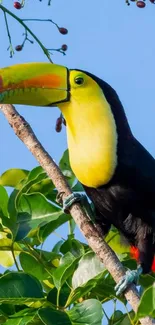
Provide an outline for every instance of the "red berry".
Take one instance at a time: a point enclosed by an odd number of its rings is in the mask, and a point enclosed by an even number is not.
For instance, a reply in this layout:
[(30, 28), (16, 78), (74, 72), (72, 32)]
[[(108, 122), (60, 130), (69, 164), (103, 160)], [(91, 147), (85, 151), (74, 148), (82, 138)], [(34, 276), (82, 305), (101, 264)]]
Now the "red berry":
[(21, 9), (22, 8), (21, 3), (17, 2), (14, 2), (14, 7), (17, 9)]
[(69, 32), (68, 31), (66, 28), (62, 27), (58, 27), (60, 33), (64, 35), (65, 35)]
[(55, 128), (56, 132), (61, 132), (62, 126), (62, 119), (61, 117), (57, 118), (56, 123), (56, 124)]
[(151, 3), (155, 4), (155, 0), (150, 0)]
[(64, 43), (61, 47), (61, 48), (63, 51), (67, 51), (68, 46), (65, 44)]
[(21, 51), (23, 47), (22, 45), (17, 45), (15, 48), (16, 51)]
[(137, 1), (136, 3), (137, 7), (142, 8), (143, 8), (147, 5), (142, 1)]

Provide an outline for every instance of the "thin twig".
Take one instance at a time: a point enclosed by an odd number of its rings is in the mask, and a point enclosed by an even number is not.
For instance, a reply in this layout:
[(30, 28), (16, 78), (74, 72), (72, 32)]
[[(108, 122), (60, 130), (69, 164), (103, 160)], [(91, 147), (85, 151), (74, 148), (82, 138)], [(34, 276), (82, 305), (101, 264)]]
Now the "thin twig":
[(56, 23), (51, 19), (45, 19), (31, 18), (30, 19), (28, 18), (24, 19), (26, 18), (22, 19), (22, 21), (26, 21), (41, 22), (49, 22), (53, 24), (58, 28), (59, 28), (58, 24)]
[(10, 52), (10, 56), (12, 59), (13, 53), (14, 55), (14, 50), (12, 45), (11, 36), (9, 29), (8, 23), (6, 15), (6, 12), (2, 12), (4, 13), (4, 17), (6, 26), (7, 33), (9, 41), (9, 45), (8, 49)]
[[(36, 137), (27, 121), (20, 115), (12, 105), (1, 105), (0, 108), (3, 113), (16, 134), (20, 139), (24, 143), (34, 156), (50, 178), (59, 192), (64, 193), (63, 198), (67, 197), (72, 192), (63, 175), (57, 165), (43, 147)], [(114, 279), (118, 283), (125, 274), (125, 270), (123, 266), (119, 260), (116, 255), (103, 239), (102, 231), (96, 228), (95, 226), (87, 216), (82, 209), (78, 203), (74, 203), (70, 209), (70, 212), (76, 223), (87, 240), (89, 245), (97, 255)], [(132, 309), (136, 312), (138, 308), (139, 302), (139, 295), (137, 290), (134, 284), (131, 284), (126, 290), (124, 295), (132, 307)], [(142, 325), (151, 325), (155, 324), (155, 320), (154, 320), (149, 317), (139, 319)]]
[(20, 271), (20, 269), (17, 261), (15, 256), (14, 251), (13, 244), (11, 247), (11, 250), (14, 262), (18, 271)]
[(0, 4), (0, 8), (3, 12), (8, 14), (21, 24), (24, 28), (35, 40), (39, 45), (50, 62), (52, 63), (52, 61), (48, 50), (47, 49), (37, 37), (25, 23), (17, 16), (10, 11), (5, 7)]
[(134, 325), (134, 322), (131, 317), (126, 305), (124, 303), (124, 306), (126, 310), (129, 320), (131, 324), (132, 325)]
[(109, 320), (109, 318), (106, 312), (105, 311), (105, 310), (102, 305), (102, 308), (104, 315), (106, 318), (109, 323), (110, 318)]
[(23, 240), (23, 244), (26, 246), (29, 251), (30, 255), (31, 255), (35, 258), (37, 259), (38, 263), (39, 263), (43, 266), (45, 271), (49, 274), (50, 277), (52, 277), (52, 273), (46, 266), (43, 260), (44, 259), (41, 259), (40, 255), (36, 252), (34, 248), (29, 245), (25, 240)]

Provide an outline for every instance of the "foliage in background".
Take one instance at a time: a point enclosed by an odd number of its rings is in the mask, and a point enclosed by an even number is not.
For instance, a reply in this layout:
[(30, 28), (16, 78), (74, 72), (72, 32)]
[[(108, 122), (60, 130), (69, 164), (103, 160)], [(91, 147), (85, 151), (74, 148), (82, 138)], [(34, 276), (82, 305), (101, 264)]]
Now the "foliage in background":
[[(122, 297), (116, 297), (114, 289), (114, 282), (110, 275), (86, 243), (81, 242), (75, 238), (75, 224), (69, 214), (64, 214), (56, 200), (57, 190), (42, 168), (38, 166), (31, 171), (16, 169), (8, 170), (0, 176), (0, 216), (1, 220), (0, 227), (0, 264), (7, 269), (0, 277), (0, 324), (13, 325), (17, 324), (24, 325), (31, 325), (74, 324), (101, 325), (103, 316), (107, 318), (109, 325), (116, 325), (138, 324), (138, 318), (145, 315), (155, 316), (155, 286), (153, 285), (155, 278), (154, 274), (141, 277), (140, 282), (142, 286), (143, 293), (137, 316), (132, 311), (124, 313), (116, 308), (117, 298), (126, 308), (127, 301)], [(119, 256), (123, 264), (131, 269), (135, 268), (135, 263), (130, 257), (129, 248), (121, 244), (118, 232), (113, 228), (107, 237), (107, 241)], [(83, 191), (81, 184), (77, 181), (70, 167), (68, 157), (68, 151), (65, 151), (59, 165), (69, 183), (74, 191)], [(48, 251), (44, 250), (44, 243), (48, 236), (55, 232), (59, 233), (59, 227), (65, 223), (69, 223), (67, 239), (62, 238)], [(105, 302), (112, 301), (111, 317), (107, 317)], [(5, 187), (14, 188), (9, 198)], [(8, 269), (14, 265), (15, 271)]]

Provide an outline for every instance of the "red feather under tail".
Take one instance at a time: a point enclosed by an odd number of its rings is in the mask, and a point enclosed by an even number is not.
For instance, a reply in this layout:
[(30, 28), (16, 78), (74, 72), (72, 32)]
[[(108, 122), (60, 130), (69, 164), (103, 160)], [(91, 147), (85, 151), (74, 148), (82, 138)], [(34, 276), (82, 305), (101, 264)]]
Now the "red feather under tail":
[[(138, 261), (139, 257), (139, 253), (138, 248), (137, 248), (133, 246), (131, 246), (130, 251), (131, 257), (137, 261)], [(155, 255), (154, 257), (151, 269), (154, 273), (155, 271)]]

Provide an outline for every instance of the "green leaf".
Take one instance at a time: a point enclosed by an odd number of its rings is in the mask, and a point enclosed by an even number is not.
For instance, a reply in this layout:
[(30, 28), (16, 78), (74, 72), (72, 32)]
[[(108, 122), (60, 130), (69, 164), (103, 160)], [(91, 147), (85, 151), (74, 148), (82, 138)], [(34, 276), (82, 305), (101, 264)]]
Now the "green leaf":
[(53, 266), (54, 264), (54, 262), (59, 260), (61, 257), (61, 255), (56, 253), (52, 251), (51, 252), (39, 249), (35, 249), (35, 250), (40, 256), (40, 258), (47, 262), (52, 264)]
[(61, 240), (57, 242), (53, 248), (52, 251), (53, 252), (57, 254), (61, 253), (60, 252), (60, 249), (62, 245), (64, 242), (64, 240)]
[(18, 195), (18, 190), (15, 189), (11, 194), (9, 198), (8, 205), (8, 210), (10, 218), (13, 222), (16, 222), (17, 216), (17, 212), (15, 204), (17, 193)]
[(117, 229), (113, 228), (108, 234), (105, 239), (108, 244), (117, 254), (122, 254), (131, 252), (130, 251), (130, 246), (122, 242), (122, 240), (120, 234)]
[(27, 253), (23, 252), (22, 252), (19, 257), (21, 265), (24, 271), (29, 274), (34, 275), (35, 275), (36, 278), (40, 280), (44, 280), (50, 277), (50, 274), (45, 269), (45, 268), (44, 264), (39, 263), (39, 261), (33, 256)]
[(65, 282), (64, 284), (59, 291), (55, 286), (48, 294), (47, 299), (47, 300), (52, 303), (52, 304), (57, 305), (58, 302), (58, 305), (62, 307), (65, 306), (67, 300), (71, 290)]
[(139, 284), (145, 288), (145, 289), (151, 286), (155, 281), (155, 277), (149, 274), (144, 274), (146, 275), (141, 275), (139, 280)]
[(124, 259), (120, 258), (121, 261), (124, 267), (128, 268), (132, 270), (135, 270), (137, 266), (136, 260), (130, 258), (128, 259)]
[[(14, 265), (15, 264), (13, 256), (11, 252), (9, 251), (0, 251), (0, 265), (4, 267), (4, 268), (8, 268)], [(15, 253), (16, 256), (20, 254), (19, 253)]]
[[(109, 323), (109, 325), (131, 325), (131, 324), (130, 318), (134, 319), (134, 313), (135, 312), (131, 311), (127, 314), (128, 313), (124, 314), (119, 310), (116, 310), (112, 315), (110, 318)], [(135, 324), (134, 320), (133, 322), (133, 324)], [(129, 315), (130, 317), (129, 319)], [(139, 323), (138, 324), (136, 323), (138, 325)]]
[(66, 149), (63, 154), (63, 155), (60, 160), (59, 165), (59, 166), (62, 171), (67, 170), (71, 171), (73, 175), (73, 173), (70, 165), (69, 158), (69, 153), (68, 149)]
[(44, 195), (49, 199), (50, 199), (51, 193), (52, 193), (54, 188), (55, 188), (53, 182), (48, 177), (46, 173), (41, 166), (38, 166), (31, 170), (31, 171), (28, 176), (26, 184), (25, 183), (26, 187), (23, 188), (22, 193), (34, 193), (38, 192), (43, 194)]
[(13, 315), (16, 311), (15, 310), (15, 306), (14, 306), (11, 304), (1, 304), (0, 307), (2, 314), (4, 314), (8, 316)]
[[(124, 314), (121, 312), (123, 311), (117, 310), (111, 315), (109, 324), (110, 324), (114, 325), (118, 323), (118, 321), (120, 321), (124, 318)], [(121, 321), (120, 324), (121, 325)]]
[(41, 309), (38, 312), (38, 314), (40, 318), (43, 322), (46, 325), (70, 325), (72, 324), (69, 318), (69, 317), (66, 312), (61, 311), (53, 309), (49, 307)]
[(155, 282), (154, 284), (144, 291), (144, 293), (142, 294), (138, 308), (137, 315), (135, 315), (139, 318), (147, 316), (150, 316), (155, 317)]
[(17, 222), (19, 223), (19, 228), (16, 240), (20, 240), (26, 236), (31, 230), (49, 223), (49, 222), (58, 220), (60, 216), (64, 215), (63, 214), (63, 211), (57, 207), (48, 202), (44, 196), (42, 194), (38, 193), (33, 193), (35, 194), (23, 194), (20, 200), (20, 208), (19, 210)]
[(12, 252), (12, 248), (14, 252), (14, 256), (18, 256), (21, 250), (20, 246), (16, 243), (13, 245), (13, 240), (7, 237), (11, 234), (8, 232), (0, 232), (0, 265), (4, 267), (10, 267), (15, 264), (14, 259)]
[(81, 303), (75, 305), (71, 310), (67, 311), (67, 315), (68, 314), (71, 321), (71, 324), (78, 325), (82, 324), (87, 325), (101, 325), (102, 323), (103, 314), (102, 307), (101, 303), (95, 299), (88, 299), (90, 300), (86, 300)]
[(61, 251), (64, 255), (65, 254), (69, 251), (76, 257), (80, 257), (80, 256), (84, 255), (85, 252), (84, 247), (81, 242), (77, 240), (73, 237), (72, 239), (72, 235), (69, 235), (67, 240), (62, 244), (60, 248), (60, 253)]
[(0, 185), (0, 213), (2, 212), (3, 215), (7, 217), (8, 215), (8, 207), (7, 209), (8, 203), (8, 196), (7, 192), (4, 187)]
[(21, 311), (12, 315), (11, 319), (8, 319), (5, 323), (5, 325), (26, 325), (30, 323), (33, 319), (35, 315), (35, 312), (32, 316), (32, 311), (30, 316), (29, 314), (29, 309), (28, 311), (24, 310), (25, 311)]
[(33, 168), (29, 173), (27, 180), (27, 182), (28, 182), (37, 178), (38, 176), (39, 175), (46, 172), (44, 170), (41, 166), (36, 166), (38, 167)]
[(96, 298), (100, 300), (105, 302), (110, 300), (114, 298), (116, 298), (121, 301), (121, 302), (125, 304), (126, 302), (126, 300), (124, 296), (117, 297), (114, 289), (115, 285), (115, 283), (113, 279), (109, 273), (108, 273), (106, 269), (103, 273), (103, 277), (100, 277), (98, 280), (96, 284), (97, 285), (93, 287), (91, 291), (91, 296)]
[(27, 302), (31, 302), (39, 299), (43, 299), (44, 297), (42, 290), (42, 288), (38, 280), (35, 278), (25, 273), (11, 272), (9, 272), (1, 277), (0, 280), (0, 303), (8, 303), (17, 304), (21, 305)]
[(81, 183), (78, 181), (72, 188), (73, 191), (76, 192), (84, 192), (84, 189)]
[(56, 287), (58, 289), (63, 285), (66, 280), (73, 272), (78, 262), (79, 258), (76, 258), (69, 252), (63, 256), (60, 260), (60, 264), (58, 268), (57, 269), (53, 271), (53, 280)]
[(15, 313), (15, 307), (13, 305), (9, 304), (1, 304), (0, 307), (0, 324), (3, 324), (7, 321), (8, 317)]
[(59, 163), (59, 166), (62, 172), (67, 179), (68, 182), (71, 187), (74, 183), (76, 179), (76, 178), (71, 168), (69, 160), (69, 155), (68, 148), (64, 153)]
[(33, 193), (37, 192), (42, 193), (45, 197), (46, 195), (46, 197), (50, 195), (54, 188), (54, 184), (52, 183), (51, 179), (47, 178), (45, 179), (43, 179), (43, 180), (36, 183), (31, 186), (29, 190), (29, 193)]
[(13, 168), (15, 169), (10, 169), (3, 173), (0, 178), (0, 185), (14, 187), (18, 188), (18, 184), (24, 179), (26, 178), (29, 173), (29, 172), (30, 171), (21, 169), (17, 169)]
[[(87, 282), (73, 290), (71, 292), (66, 303), (66, 307), (67, 306), (71, 304), (80, 298), (84, 297), (85, 296), (89, 293), (89, 294), (92, 293), (95, 288), (98, 287), (98, 289), (100, 288), (101, 284), (106, 281), (105, 276), (107, 273), (107, 271), (105, 270), (101, 273), (100, 273), (95, 277), (87, 281)], [(101, 300), (102, 300), (107, 297), (104, 294), (103, 288), (102, 290), (101, 288), (102, 294)], [(98, 291), (97, 289), (97, 297), (98, 295), (99, 289)], [(113, 287), (114, 289), (114, 286)], [(94, 295), (95, 297), (95, 294)]]
[[(37, 174), (35, 178), (32, 177), (32, 176), (32, 174), (30, 178), (30, 174), (28, 178), (28, 179), (26, 183), (25, 182), (22, 188), (21, 188), (16, 197), (16, 205), (17, 211), (20, 205), (20, 200), (23, 194), (27, 194), (33, 185), (47, 178), (47, 174), (44, 172), (40, 172), (42, 173)], [(34, 174), (33, 176), (35, 176), (35, 172)]]
[(9, 318), (5, 324), (6, 325), (24, 325), (29, 324), (29, 322), (33, 321), (34, 318), (36, 313), (36, 310), (28, 309), (30, 308), (26, 308), (21, 310), (20, 311), (13, 314), (10, 319)]
[(56, 310), (49, 307), (38, 310), (38, 314), (43, 323), (47, 325), (81, 325), (81, 324), (88, 325), (101, 325), (102, 323), (103, 312), (101, 303), (94, 299), (91, 299), (87, 300), (82, 303), (78, 304), (70, 310), (65, 312)]
[(82, 285), (90, 280), (100, 273), (104, 271), (105, 268), (104, 267), (103, 263), (101, 263), (99, 259), (94, 252), (89, 252), (85, 254), (80, 260), (77, 268), (73, 275), (72, 280), (72, 285), (74, 289)]
[(40, 241), (40, 242), (44, 242), (45, 240), (52, 232), (63, 224), (70, 220), (71, 220), (71, 215), (69, 214), (64, 214), (61, 209), (60, 212), (61, 210), (61, 212), (57, 219), (53, 220), (46, 225), (42, 226), (41, 225), (38, 231), (38, 237)]
[(54, 188), (52, 191), (48, 191), (50, 192), (45, 195), (48, 200), (55, 203), (56, 204), (58, 204), (56, 205), (62, 208), (62, 205), (57, 202), (56, 203), (58, 193), (57, 189)]
[(38, 314), (35, 318), (34, 316), (34, 318), (30, 323), (29, 321), (28, 325), (44, 325), (44, 324), (38, 316)]
[[(122, 317), (121, 323), (120, 321), (116, 322), (116, 325), (131, 325), (131, 320), (129, 319), (132, 319), (133, 320), (133, 324), (134, 324), (134, 317), (135, 315), (133, 311), (131, 311), (127, 314), (124, 314)], [(136, 323), (137, 324), (135, 325), (139, 325), (139, 321), (138, 324)]]
[(6, 324), (6, 321), (8, 317), (7, 316), (7, 315), (2, 312), (0, 308), (0, 324)]

